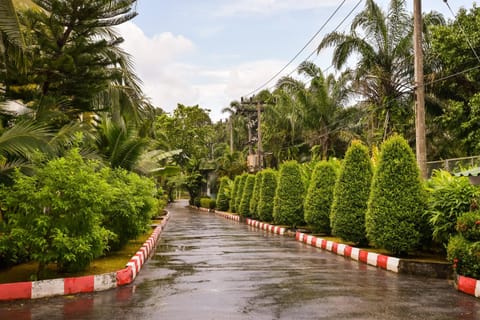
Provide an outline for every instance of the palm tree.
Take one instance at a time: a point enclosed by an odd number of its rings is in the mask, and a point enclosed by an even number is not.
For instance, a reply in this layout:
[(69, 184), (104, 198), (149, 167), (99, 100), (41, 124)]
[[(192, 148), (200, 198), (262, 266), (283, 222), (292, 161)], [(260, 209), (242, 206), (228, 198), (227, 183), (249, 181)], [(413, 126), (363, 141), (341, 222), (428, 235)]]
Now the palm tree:
[(350, 89), (364, 99), (362, 104), (364, 108), (370, 108), (370, 113), (374, 115), (373, 124), (374, 129), (383, 131), (382, 137), (385, 138), (395, 131), (405, 132), (407, 121), (412, 115), (410, 106), (411, 98), (411, 85), (413, 60), (412, 51), (412, 20), (406, 9), (405, 0), (391, 0), (388, 12), (384, 13), (373, 0), (366, 0), (366, 7), (354, 19), (349, 33), (332, 32), (326, 35), (318, 46), (318, 51), (330, 46), (334, 46), (333, 63), (334, 67), (339, 70), (346, 66), (349, 57), (355, 54), (358, 58), (355, 67), (346, 70), (352, 80)]

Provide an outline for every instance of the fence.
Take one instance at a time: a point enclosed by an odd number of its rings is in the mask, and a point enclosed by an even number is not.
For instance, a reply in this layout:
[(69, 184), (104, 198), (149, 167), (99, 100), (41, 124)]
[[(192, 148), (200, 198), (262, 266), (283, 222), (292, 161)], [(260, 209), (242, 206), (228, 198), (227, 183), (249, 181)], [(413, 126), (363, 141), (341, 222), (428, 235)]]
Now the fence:
[(428, 176), (430, 177), (433, 171), (437, 169), (442, 169), (453, 173), (480, 166), (480, 156), (472, 156), (470, 157), (454, 158), (450, 159), (435, 161), (431, 161), (427, 162), (427, 168)]

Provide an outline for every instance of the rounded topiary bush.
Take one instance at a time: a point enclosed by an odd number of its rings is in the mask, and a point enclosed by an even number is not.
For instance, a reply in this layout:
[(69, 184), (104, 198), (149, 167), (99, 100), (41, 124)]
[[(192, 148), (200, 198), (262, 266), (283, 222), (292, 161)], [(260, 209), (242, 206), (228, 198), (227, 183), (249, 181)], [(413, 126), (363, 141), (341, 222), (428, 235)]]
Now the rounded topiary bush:
[(241, 176), (235, 176), (232, 189), (230, 193), (229, 207), (229, 211), (233, 213), (236, 213), (236, 196), (238, 192), (239, 188), (239, 184), (241, 179)]
[(224, 176), (220, 179), (220, 183), (216, 202), (216, 206), (218, 210), (222, 211), (226, 211), (229, 209), (230, 193), (230, 186), (232, 185), (232, 181), (226, 176)]
[(277, 188), (275, 194), (273, 216), (275, 223), (280, 224), (288, 225), (294, 228), (300, 225), (304, 224), (303, 206), (305, 190), (300, 165), (295, 161), (289, 161), (282, 164), (280, 168)]
[(240, 178), (238, 185), (238, 190), (236, 191), (235, 198), (235, 203), (236, 213), (240, 213), (240, 208), (241, 200), (243, 196), (244, 188), (246, 180), (248, 176), (248, 173), (245, 173), (241, 175)]
[(480, 279), (480, 242), (473, 242), (469, 241), (459, 234), (458, 234), (450, 238), (447, 248), (447, 257), (448, 261), (452, 263), (454, 269), (457, 274), (466, 276), (471, 277), (476, 279)]
[(259, 171), (255, 176), (255, 179), (253, 191), (250, 202), (249, 207), (250, 217), (257, 219), (258, 219), (259, 215), (258, 214), (258, 209), (259, 193), (260, 193), (263, 174), (263, 171)]
[(378, 164), (374, 174), (366, 218), (366, 225), (367, 237), (375, 246), (387, 249), (394, 254), (402, 256), (419, 247), (421, 240), (425, 237), (424, 233), (427, 225), (424, 213), (426, 208), (426, 196), (413, 152), (404, 138), (396, 135), (388, 139), (383, 145), (380, 152)]
[(341, 238), (359, 245), (363, 245), (367, 244), (365, 225), (365, 218), (373, 173), (373, 170), (368, 148), (359, 141), (354, 141), (348, 149), (345, 156), (339, 175), (334, 188), (334, 199), (332, 207), (330, 219), (331, 219), (332, 234)]
[(480, 214), (479, 210), (474, 212), (467, 212), (463, 214), (458, 218), (456, 226), (456, 231), (460, 234), (466, 239), (473, 242), (480, 241)]
[(244, 185), (244, 189), (242, 195), (242, 199), (241, 199), (238, 213), (242, 216), (246, 217), (250, 217), (250, 202), (253, 192), (253, 190), (255, 182), (255, 175), (249, 174), (246, 177)]
[(330, 234), (330, 212), (333, 199), (333, 191), (337, 176), (337, 170), (336, 166), (333, 162), (321, 161), (316, 164), (313, 171), (310, 181), (304, 204), (304, 212), (305, 222), (316, 232), (320, 232)]
[(273, 206), (276, 188), (277, 188), (277, 172), (272, 169), (266, 169), (262, 171), (261, 187), (259, 191), (258, 212), (258, 217), (261, 221), (268, 222), (273, 222)]

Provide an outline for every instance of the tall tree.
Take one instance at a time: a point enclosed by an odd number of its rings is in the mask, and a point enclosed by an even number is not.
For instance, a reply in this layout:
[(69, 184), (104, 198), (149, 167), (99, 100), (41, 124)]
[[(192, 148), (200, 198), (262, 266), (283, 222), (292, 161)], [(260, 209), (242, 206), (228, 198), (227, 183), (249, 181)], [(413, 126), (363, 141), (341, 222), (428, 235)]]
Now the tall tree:
[(347, 65), (348, 58), (355, 54), (358, 59), (355, 66), (346, 70), (351, 80), (351, 91), (364, 98), (363, 107), (368, 108), (373, 118), (370, 119), (370, 127), (369, 142), (374, 142), (385, 139), (394, 132), (406, 133), (411, 127), (412, 115), (410, 86), (412, 71), (412, 27), (411, 18), (407, 11), (405, 0), (390, 0), (388, 12), (384, 12), (373, 0), (367, 0), (365, 8), (354, 19), (349, 33), (332, 32), (326, 35), (318, 46), (318, 52), (333, 45), (334, 49), (332, 62), (335, 68), (339, 70)]

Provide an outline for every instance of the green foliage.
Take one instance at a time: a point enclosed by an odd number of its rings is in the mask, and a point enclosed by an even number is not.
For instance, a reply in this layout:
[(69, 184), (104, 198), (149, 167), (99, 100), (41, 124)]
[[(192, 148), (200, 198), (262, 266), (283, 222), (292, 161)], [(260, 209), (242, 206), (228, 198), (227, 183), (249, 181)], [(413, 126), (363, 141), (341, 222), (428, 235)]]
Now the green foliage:
[(149, 230), (151, 219), (158, 211), (157, 190), (153, 181), (122, 169), (118, 169), (112, 170), (108, 168), (101, 170), (110, 186), (110, 190), (113, 194), (114, 200), (103, 212), (104, 216), (103, 225), (118, 236), (109, 242), (111, 250), (117, 250), (123, 247), (129, 240), (134, 239)]
[(27, 248), (31, 258), (39, 263), (39, 273), (40, 277), (47, 263), (56, 263), (59, 269), (65, 271), (76, 271), (84, 269), (93, 259), (102, 255), (107, 249), (108, 241), (115, 235), (102, 226), (103, 217), (102, 212), (108, 209), (114, 199), (114, 193), (108, 184), (95, 169), (95, 163), (85, 163), (75, 149), (68, 153), (66, 157), (53, 160), (49, 162), (43, 167), (36, 170), (36, 175), (29, 177), (17, 171), (14, 176), (14, 185), (10, 188), (3, 187), (0, 192), (8, 213), (8, 234), (22, 247)]
[(199, 207), (210, 209), (215, 209), (216, 202), (215, 201), (215, 200), (208, 197), (202, 197), (200, 198), (199, 199)]
[(262, 221), (269, 222), (273, 222), (273, 205), (275, 196), (275, 192), (277, 187), (277, 172), (272, 169), (266, 169), (262, 171), (262, 177), (260, 185), (258, 205), (258, 218)]
[(233, 213), (236, 213), (237, 211), (236, 202), (236, 198), (238, 193), (240, 180), (241, 180), (241, 175), (237, 175), (239, 176), (235, 176), (232, 189), (231, 192), (231, 197), (229, 203), (229, 211)]
[(236, 213), (240, 213), (240, 208), (241, 202), (245, 188), (244, 189), (245, 185), (248, 175), (247, 173), (243, 173), (240, 177), (240, 178), (237, 191), (236, 192), (235, 199), (235, 203)]
[(220, 179), (220, 184), (217, 196), (216, 206), (218, 210), (223, 211), (227, 211), (229, 208), (229, 204), (232, 185), (232, 181), (226, 176), (225, 176)]
[(294, 228), (304, 223), (303, 205), (304, 199), (305, 188), (302, 177), (300, 166), (296, 161), (289, 161), (282, 164), (280, 168), (277, 188), (275, 194), (273, 215), (275, 223), (288, 225)]
[(263, 171), (259, 171), (255, 176), (255, 179), (253, 191), (250, 202), (249, 207), (250, 218), (251, 217), (257, 219), (259, 218), (258, 211), (258, 206), (262, 181), (263, 175)]
[(333, 201), (333, 192), (337, 176), (337, 168), (333, 162), (322, 161), (317, 163), (314, 169), (305, 199), (304, 208), (305, 221), (316, 232), (320, 232), (330, 234), (330, 211)]
[(366, 218), (366, 225), (367, 237), (375, 246), (384, 248), (396, 255), (404, 255), (420, 246), (421, 241), (426, 235), (424, 234), (426, 223), (424, 214), (426, 207), (426, 195), (420, 177), (414, 154), (405, 140), (400, 136), (393, 136), (384, 142), (380, 154), (378, 166), (374, 174)]
[(342, 238), (342, 239), (363, 245), (367, 243), (365, 225), (365, 218), (373, 173), (373, 169), (369, 154), (368, 148), (361, 143), (354, 141), (347, 151), (334, 191), (334, 200), (331, 212), (331, 225), (333, 234)]
[(474, 242), (480, 241), (480, 212), (476, 211), (474, 212), (467, 212), (462, 214), (457, 220), (456, 228), (457, 232), (463, 236), (466, 240)]
[(434, 172), (431, 179), (427, 182), (426, 187), (428, 194), (428, 217), (433, 230), (433, 239), (437, 242), (445, 246), (447, 245), (450, 236), (454, 234), (457, 219), (462, 213), (477, 209), (480, 195), (478, 186), (471, 185), (467, 177), (454, 177), (448, 171), (439, 170)]
[(449, 262), (451, 262), (456, 273), (462, 275), (470, 277), (477, 279), (480, 279), (480, 242), (471, 242), (466, 239), (461, 235), (456, 235), (451, 237), (448, 243), (447, 252), (447, 258)]
[(246, 217), (250, 217), (250, 202), (252, 197), (255, 181), (256, 180), (255, 175), (249, 174), (247, 174), (244, 185), (242, 195), (238, 212), (241, 216)]

